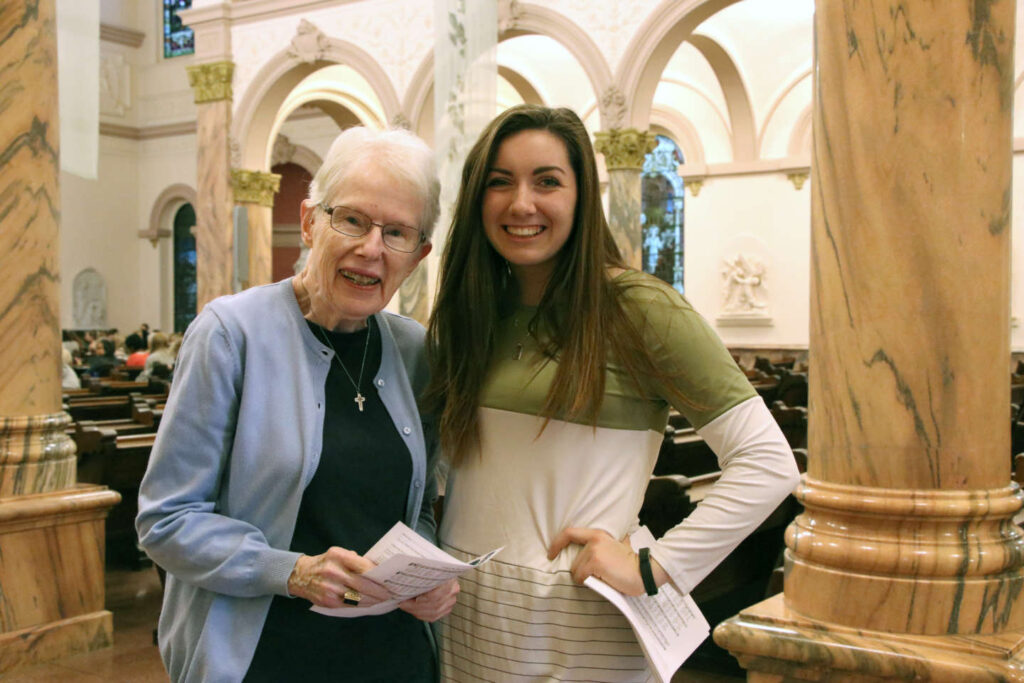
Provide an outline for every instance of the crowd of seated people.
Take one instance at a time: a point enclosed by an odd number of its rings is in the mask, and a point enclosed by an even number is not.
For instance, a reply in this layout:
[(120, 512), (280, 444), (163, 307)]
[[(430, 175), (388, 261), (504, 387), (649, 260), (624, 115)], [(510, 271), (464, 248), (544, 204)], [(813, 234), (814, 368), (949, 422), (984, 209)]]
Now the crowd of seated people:
[(152, 378), (170, 380), (182, 335), (156, 331), (151, 333), (147, 324), (143, 323), (139, 328), (122, 338), (116, 329), (106, 330), (67, 330), (63, 331), (62, 354), (63, 361), (62, 387), (66, 389), (80, 388), (82, 376), (124, 379), (131, 379), (144, 384)]

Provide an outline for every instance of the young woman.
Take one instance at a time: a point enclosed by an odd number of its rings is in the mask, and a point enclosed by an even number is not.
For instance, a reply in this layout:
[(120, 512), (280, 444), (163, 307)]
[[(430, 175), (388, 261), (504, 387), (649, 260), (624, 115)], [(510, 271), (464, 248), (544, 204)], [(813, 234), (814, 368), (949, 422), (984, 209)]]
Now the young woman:
[[(572, 111), (525, 105), (503, 112), (486, 128), (467, 158), (452, 228), (444, 254), (437, 303), (427, 334), (433, 374), (426, 396), (440, 414), (441, 443), (451, 462), (440, 539), (444, 549), (462, 559), (504, 545), (497, 559), (463, 580), (457, 605), (445, 621), (442, 639), (443, 677), (449, 680), (536, 680), (635, 681), (650, 677), (643, 655), (625, 619), (597, 594), (578, 584), (594, 575), (627, 595), (641, 595), (671, 580), (682, 592), (689, 592), (790, 493), (799, 479), (791, 451), (764, 404), (709, 326), (672, 287), (624, 265), (603, 216), (594, 152), (583, 124)], [(718, 455), (723, 476), (692, 515), (637, 555), (629, 543), (663, 436), (670, 405), (682, 412)]]

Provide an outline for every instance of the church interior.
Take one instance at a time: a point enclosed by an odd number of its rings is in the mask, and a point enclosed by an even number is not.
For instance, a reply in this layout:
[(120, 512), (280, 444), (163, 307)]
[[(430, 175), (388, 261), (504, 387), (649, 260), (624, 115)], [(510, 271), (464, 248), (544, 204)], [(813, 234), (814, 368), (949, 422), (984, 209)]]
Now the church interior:
[[(61, 385), (61, 345), (113, 333), (119, 342), (145, 325), (148, 336), (178, 340), (198, 311), (216, 297), (291, 277), (304, 259), (298, 208), (334, 137), (350, 126), (409, 128), (435, 148), (442, 177), (442, 210), (431, 251), (387, 307), (426, 324), (464, 157), (485, 122), (521, 102), (572, 108), (595, 142), (607, 220), (628, 263), (673, 285), (711, 325), (771, 409), (794, 451), (804, 478), (796, 493), (693, 593), (715, 631), (673, 680), (830, 681), (907, 680), (965, 681), (1018, 680), (1024, 661), (1024, 532), (1017, 525), (1022, 501), (1012, 457), (1024, 450), (1024, 220), (1013, 207), (1024, 176), (1022, 17), (1024, 0), (937, 4), (926, 0), (485, 0), (6, 0), (0, 4), (0, 239), (0, 603), (0, 680), (167, 680), (153, 641), (161, 578), (134, 542), (134, 500), (170, 382), (156, 376), (137, 383), (138, 369), (97, 379), (82, 365), (78, 390)], [(702, 439), (681, 423), (669, 426), (640, 519), (656, 532), (677, 523), (718, 476), (716, 459)]]

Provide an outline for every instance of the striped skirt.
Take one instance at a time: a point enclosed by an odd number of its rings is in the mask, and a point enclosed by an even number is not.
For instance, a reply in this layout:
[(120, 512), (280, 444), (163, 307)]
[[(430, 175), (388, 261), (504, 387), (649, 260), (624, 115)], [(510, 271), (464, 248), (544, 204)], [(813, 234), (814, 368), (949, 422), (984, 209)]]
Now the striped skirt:
[[(602, 597), (588, 588), (574, 584), (568, 571), (552, 573), (492, 560), (485, 565), (461, 577), (458, 603), (442, 624), (441, 653), (442, 681), (574, 681), (600, 683), (643, 682), (654, 680), (631, 627), (619, 611)], [(464, 561), (475, 556), (444, 545), (445, 551)]]

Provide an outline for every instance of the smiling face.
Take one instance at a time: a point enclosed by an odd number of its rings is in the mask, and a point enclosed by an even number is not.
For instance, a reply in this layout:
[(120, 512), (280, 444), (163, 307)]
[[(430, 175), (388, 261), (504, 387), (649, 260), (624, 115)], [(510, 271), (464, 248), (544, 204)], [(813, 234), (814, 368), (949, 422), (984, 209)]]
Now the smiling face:
[(557, 262), (557, 256), (572, 232), (577, 196), (577, 180), (570, 162), (566, 145), (561, 139), (546, 130), (523, 130), (507, 138), (501, 143), (487, 177), (483, 199), (482, 220), (487, 238), (496, 251), (508, 262), (519, 284), (523, 303), (532, 304), (538, 303)]
[[(353, 331), (364, 327), (367, 317), (383, 309), (406, 278), (431, 249), (431, 243), (426, 243), (411, 253), (396, 252), (383, 244), (380, 227), (374, 226), (368, 234), (359, 238), (343, 235), (330, 228), (330, 216), (314, 202), (305, 200), (301, 209), (301, 229), (303, 242), (311, 248), (306, 266), (299, 278), (309, 297), (309, 310), (302, 309), (307, 318), (329, 329), (340, 331)], [(397, 179), (371, 163), (355, 172), (349, 173), (334, 191), (326, 196), (324, 203), (331, 207), (342, 205), (355, 209), (369, 216), (375, 223), (420, 226), (425, 203), (413, 185)]]

